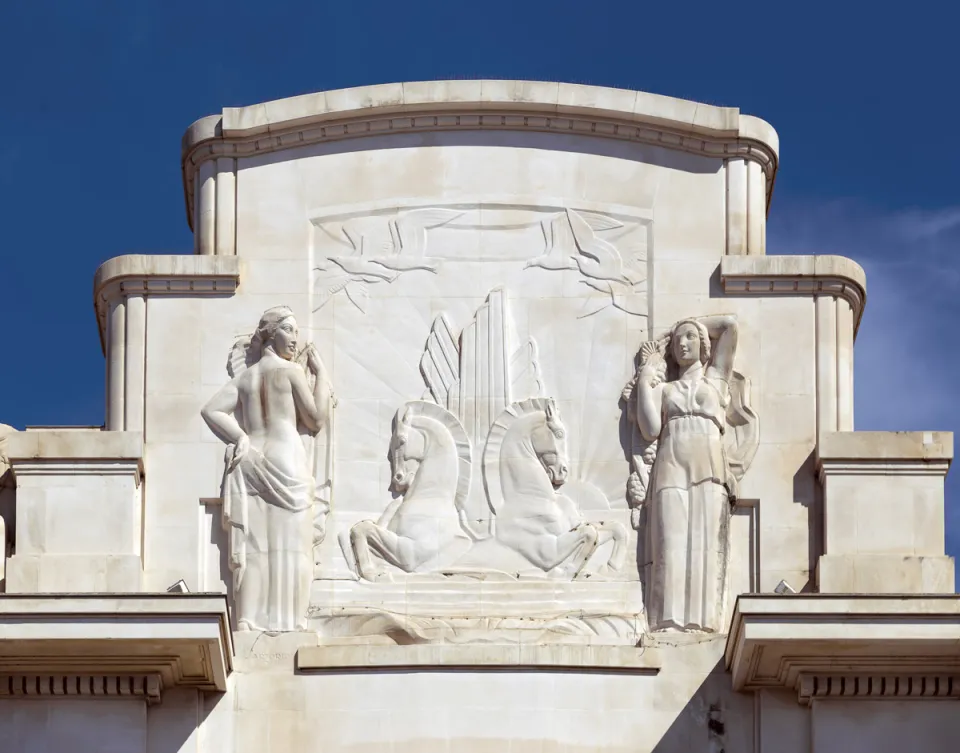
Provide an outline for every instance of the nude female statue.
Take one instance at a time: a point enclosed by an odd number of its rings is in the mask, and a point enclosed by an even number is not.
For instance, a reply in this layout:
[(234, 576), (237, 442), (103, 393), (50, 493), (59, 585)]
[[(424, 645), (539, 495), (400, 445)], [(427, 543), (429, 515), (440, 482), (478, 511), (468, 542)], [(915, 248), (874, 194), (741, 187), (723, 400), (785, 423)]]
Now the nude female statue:
[[(315, 479), (301, 433), (316, 434), (330, 417), (331, 391), (325, 368), (312, 343), (297, 354), (299, 331), (292, 310), (282, 305), (265, 311), (249, 344), (243, 342), (241, 363), (228, 368), (234, 378), (205, 405), (201, 414), (209, 427), (227, 446), (223, 490), (223, 521), (230, 535), (230, 567), (233, 572), (239, 629), (277, 632), (304, 629), (313, 570)], [(306, 371), (296, 360), (303, 360), (316, 382), (311, 390)]]

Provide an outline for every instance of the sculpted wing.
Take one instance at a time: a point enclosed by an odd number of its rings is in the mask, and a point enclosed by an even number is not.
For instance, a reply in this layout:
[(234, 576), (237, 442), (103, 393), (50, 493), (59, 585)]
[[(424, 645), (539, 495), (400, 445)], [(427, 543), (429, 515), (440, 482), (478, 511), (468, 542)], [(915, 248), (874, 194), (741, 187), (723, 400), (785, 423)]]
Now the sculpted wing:
[(459, 385), (459, 347), (448, 318), (442, 314), (435, 319), (426, 343), (420, 363), (421, 373), (433, 399), (437, 404), (450, 410), (455, 414)]
[(535, 340), (531, 337), (512, 354), (509, 369), (511, 375), (510, 396), (510, 401), (520, 401), (543, 396), (544, 387), (541, 377), (537, 345)]
[(612, 230), (624, 227), (623, 223), (609, 216), (582, 212), (574, 212), (568, 209), (568, 213), (573, 213), (594, 231)]

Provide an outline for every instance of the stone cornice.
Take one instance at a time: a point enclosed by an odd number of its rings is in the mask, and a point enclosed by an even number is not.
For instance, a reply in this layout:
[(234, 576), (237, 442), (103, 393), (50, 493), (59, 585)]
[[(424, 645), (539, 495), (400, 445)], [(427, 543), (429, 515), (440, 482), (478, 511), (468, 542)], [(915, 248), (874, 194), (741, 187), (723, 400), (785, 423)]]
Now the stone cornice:
[(225, 597), (218, 594), (43, 594), (0, 594), (0, 698), (4, 695), (133, 696), (156, 702), (162, 690), (177, 685), (224, 692), (233, 664), (233, 645)]
[(721, 282), (725, 293), (739, 295), (774, 296), (808, 296), (829, 295), (849, 301), (854, 317), (854, 335), (858, 330), (866, 303), (866, 277), (862, 267), (852, 260), (841, 256), (825, 255), (810, 255), (778, 256), (724, 256), (721, 262)]
[(844, 697), (934, 696), (947, 697), (955, 695), (960, 672), (960, 595), (872, 595), (820, 594), (770, 595), (744, 594), (738, 597), (725, 650), (725, 666), (732, 673), (734, 690), (754, 691), (766, 688), (782, 688), (797, 691), (800, 703), (808, 703), (811, 698)]
[(221, 114), (202, 118), (190, 126), (182, 139), (182, 167), (188, 222), (193, 227), (194, 182), (197, 165), (209, 159), (246, 157), (314, 144), (367, 136), (431, 131), (490, 130), (556, 132), (638, 142), (715, 158), (741, 158), (759, 163), (766, 173), (767, 203), (771, 197), (778, 163), (779, 140), (773, 128), (761, 119), (740, 114), (738, 108), (723, 108), (643, 92), (563, 83), (490, 80), (396, 83), (322, 92), (238, 108), (224, 108)]
[(105, 351), (106, 316), (110, 301), (120, 296), (133, 295), (229, 295), (236, 291), (239, 284), (240, 262), (237, 257), (224, 256), (172, 255), (126, 255), (113, 258), (103, 263), (94, 276), (94, 304), (101, 344)]

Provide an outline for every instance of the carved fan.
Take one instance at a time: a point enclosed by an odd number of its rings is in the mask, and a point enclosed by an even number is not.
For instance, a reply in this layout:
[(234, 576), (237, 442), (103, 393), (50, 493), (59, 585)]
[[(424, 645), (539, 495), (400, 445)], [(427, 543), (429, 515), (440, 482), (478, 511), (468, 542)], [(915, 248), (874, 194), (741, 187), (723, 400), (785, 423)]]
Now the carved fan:
[(227, 373), (232, 379), (237, 377), (257, 360), (258, 354), (251, 347), (252, 339), (250, 335), (242, 335), (237, 337), (228, 355), (226, 367)]

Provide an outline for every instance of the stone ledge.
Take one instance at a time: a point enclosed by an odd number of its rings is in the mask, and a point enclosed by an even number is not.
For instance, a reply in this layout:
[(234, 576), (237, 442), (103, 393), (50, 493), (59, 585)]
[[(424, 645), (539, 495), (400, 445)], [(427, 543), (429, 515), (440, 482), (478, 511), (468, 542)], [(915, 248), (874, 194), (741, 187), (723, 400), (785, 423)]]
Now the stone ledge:
[[(899, 595), (846, 595), (800, 594), (792, 595), (742, 595), (738, 597), (725, 650), (725, 666), (732, 673), (734, 690), (754, 691), (766, 688), (784, 688), (809, 697), (816, 694), (801, 683), (804, 677), (885, 678), (912, 678), (911, 682), (929, 682), (931, 687), (942, 688), (942, 678), (960, 678), (960, 595), (929, 596)], [(875, 696), (871, 683), (850, 683), (849, 688), (863, 687)]]
[(830, 255), (799, 255), (753, 256), (731, 255), (722, 257), (720, 271), (722, 287), (727, 294), (770, 296), (784, 295), (797, 296), (832, 295), (848, 301), (853, 311), (855, 335), (861, 321), (866, 301), (866, 275), (862, 268), (854, 261), (845, 257)]
[[(130, 684), (132, 678), (160, 677), (160, 687), (187, 686), (205, 690), (224, 691), (233, 663), (233, 647), (225, 596), (217, 594), (43, 595), (0, 595), (0, 677), (21, 678), (20, 687), (31, 678), (45, 678), (52, 694), (59, 694), (55, 690), (76, 686), (70, 680), (79, 676), (97, 678), (89, 693), (76, 692), (69, 695), (115, 695)], [(109, 682), (120, 682), (116, 693), (94, 691)], [(145, 685), (144, 696), (157, 695)]]
[(368, 645), (308, 646), (299, 648), (297, 655), (297, 666), (300, 671), (364, 670), (381, 668), (464, 669), (496, 669), (589, 670), (627, 672), (657, 673), (661, 666), (655, 650), (623, 646), (597, 646), (493, 644), (489, 645)]
[(94, 278), (94, 304), (98, 325), (101, 345), (105, 352), (106, 315), (110, 302), (117, 296), (134, 294), (145, 295), (229, 295), (235, 292), (239, 284), (240, 272), (240, 259), (234, 256), (198, 255), (177, 254), (173, 255), (124, 255), (107, 260), (98, 268)]
[(865, 553), (846, 553), (842, 554), (824, 554), (819, 557), (816, 572), (816, 580), (819, 593), (850, 594), (910, 593), (925, 594), (955, 594), (955, 566), (953, 557), (940, 555), (881, 554)]
[(831, 463), (838, 461), (873, 461), (896, 460), (907, 462), (912, 461), (950, 461), (954, 454), (953, 433), (940, 431), (913, 432), (857, 431), (824, 433), (821, 437), (818, 446), (818, 454), (822, 462)]
[(67, 461), (90, 460), (128, 460), (141, 461), (143, 454), (143, 441), (141, 433), (108, 431), (97, 429), (38, 429), (11, 433), (6, 436), (6, 455), (13, 466), (34, 460), (62, 460)]
[(188, 128), (182, 139), (182, 168), (188, 223), (193, 227), (194, 176), (198, 163), (219, 157), (235, 158), (340, 139), (397, 132), (488, 129), (558, 131), (602, 138), (626, 139), (716, 158), (736, 157), (759, 162), (767, 175), (767, 204), (772, 193), (778, 161), (779, 140), (774, 128), (761, 119), (740, 114), (738, 108), (725, 108), (638, 91), (553, 82), (497, 80), (462, 80), (384, 84), (314, 93), (237, 108), (224, 108), (221, 114), (200, 118)]

